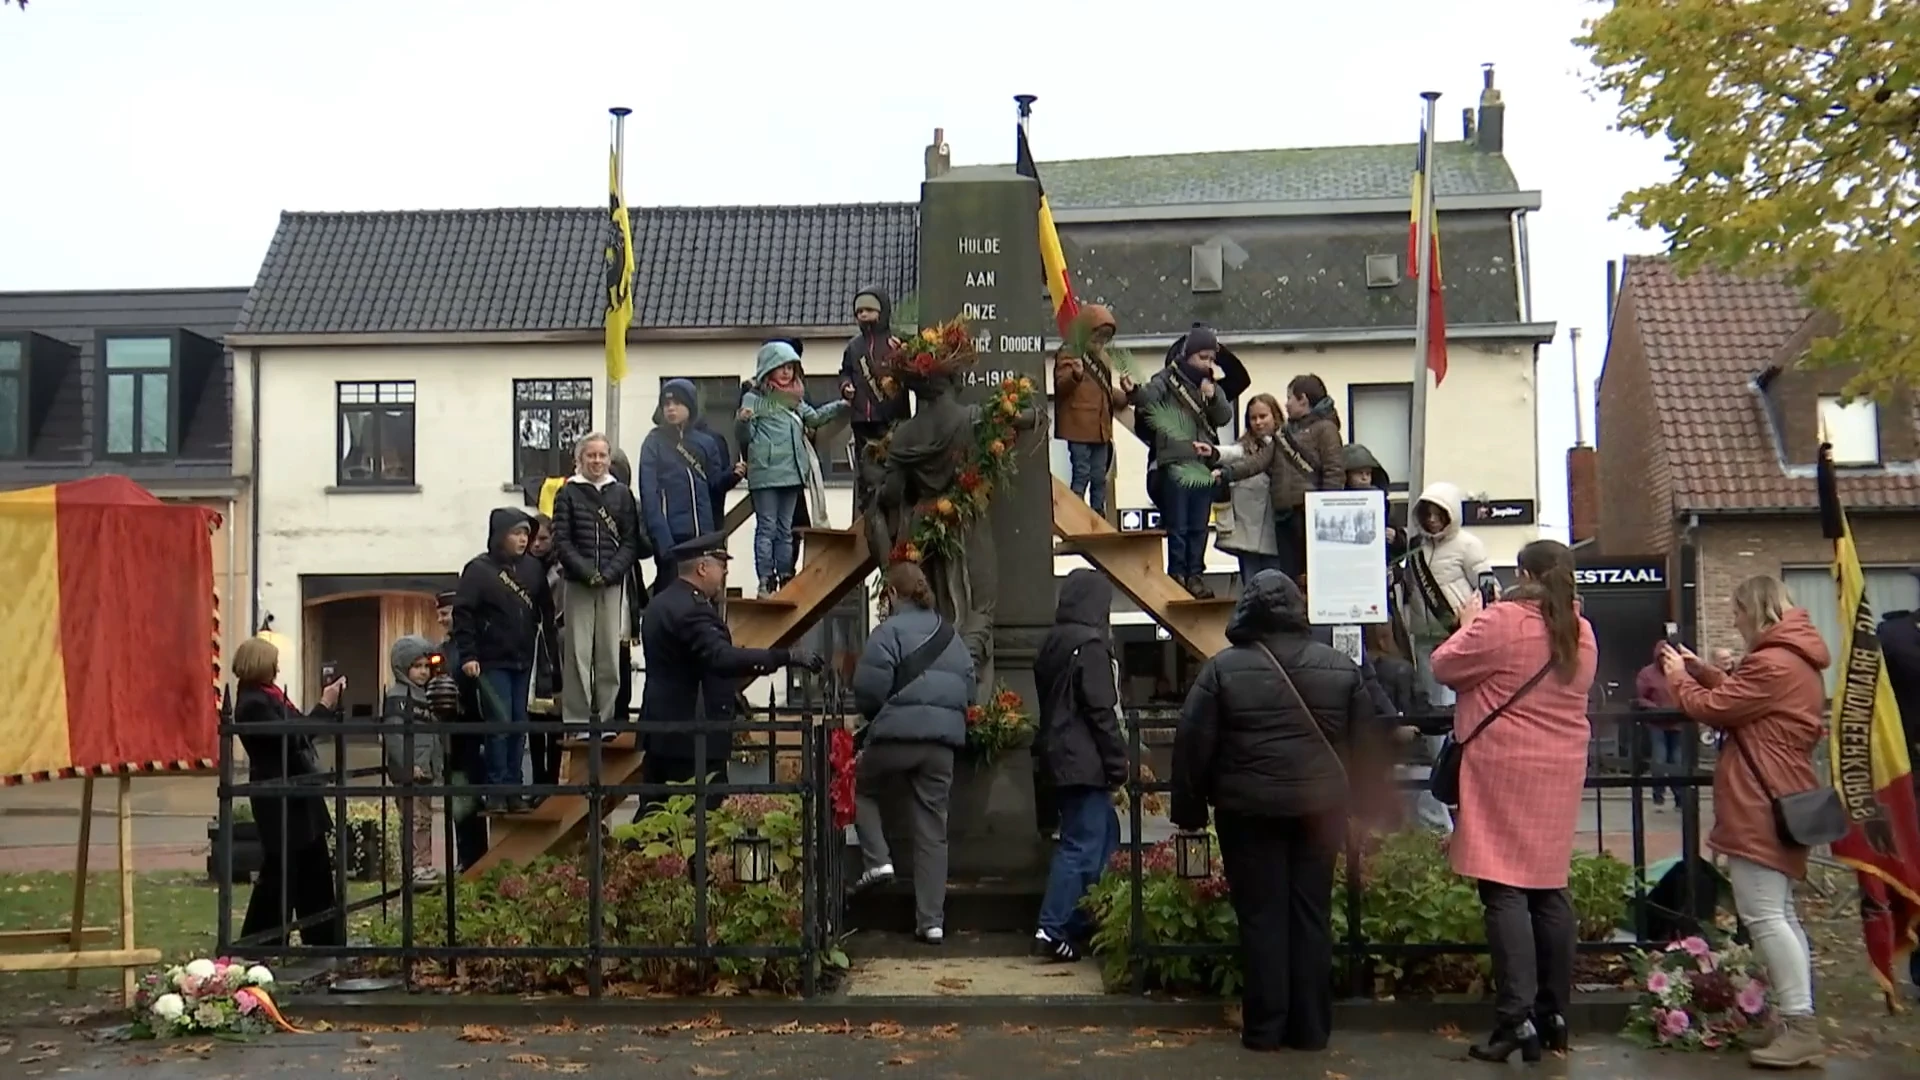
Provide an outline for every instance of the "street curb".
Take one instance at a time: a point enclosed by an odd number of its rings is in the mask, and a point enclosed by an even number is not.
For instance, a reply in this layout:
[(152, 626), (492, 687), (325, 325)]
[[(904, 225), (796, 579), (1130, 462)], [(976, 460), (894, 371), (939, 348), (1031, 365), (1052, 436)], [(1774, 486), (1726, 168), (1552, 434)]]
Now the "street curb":
[[(1227, 1008), (1238, 1003), (1216, 999), (1156, 999), (1128, 995), (867, 997), (831, 994), (809, 999), (671, 998), (666, 999), (463, 996), (394, 992), (359, 995), (304, 993), (284, 999), (283, 1011), (305, 1023), (404, 1025), (448, 1028), (471, 1024), (504, 1026), (549, 1025), (566, 1021), (644, 1026), (692, 1021), (716, 1016), (729, 1027), (760, 1029), (795, 1023), (806, 1025), (896, 1023), (914, 1027), (946, 1024), (1187, 1028), (1225, 1027)], [(1393, 1001), (1336, 1001), (1335, 1029), (1361, 1032), (1474, 1031), (1492, 1024), (1491, 1002), (1476, 998)], [(1569, 1010), (1569, 1027), (1576, 1032), (1614, 1032), (1623, 1028), (1634, 995), (1615, 993), (1577, 995)]]
[[(79, 807), (0, 807), (0, 817), (71, 818), (76, 819), (80, 817)], [(130, 812), (130, 817), (151, 819), (168, 818), (210, 820), (216, 815), (206, 812), (181, 813), (177, 812), (136, 810)], [(115, 816), (115, 811), (109, 806), (95, 806), (92, 816), (111, 818)]]

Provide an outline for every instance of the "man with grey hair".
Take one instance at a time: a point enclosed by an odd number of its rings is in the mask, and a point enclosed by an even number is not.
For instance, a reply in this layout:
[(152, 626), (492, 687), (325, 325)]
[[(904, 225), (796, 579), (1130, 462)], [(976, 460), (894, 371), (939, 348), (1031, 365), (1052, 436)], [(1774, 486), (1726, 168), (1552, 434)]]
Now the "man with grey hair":
[(583, 437), (576, 450), (576, 471), (556, 493), (553, 506), (553, 539), (561, 570), (565, 578), (562, 693), (562, 717), (565, 722), (583, 724), (593, 720), (611, 722), (621, 679), (620, 647), (625, 623), (625, 582), (637, 561), (651, 554), (631, 488), (610, 474), (613, 452), (609, 438), (597, 432)]

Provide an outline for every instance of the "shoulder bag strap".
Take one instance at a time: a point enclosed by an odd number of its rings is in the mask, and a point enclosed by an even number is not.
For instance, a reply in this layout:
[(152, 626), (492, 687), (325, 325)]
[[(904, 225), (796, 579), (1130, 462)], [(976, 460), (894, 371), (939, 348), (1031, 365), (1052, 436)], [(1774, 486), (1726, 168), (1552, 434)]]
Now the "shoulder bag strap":
[(927, 671), (944, 652), (955, 636), (954, 626), (942, 618), (933, 633), (896, 666), (889, 697), (896, 695)]
[(1746, 747), (1743, 740), (1739, 738), (1739, 731), (1728, 731), (1728, 741), (1732, 743), (1748, 769), (1753, 775), (1761, 787), (1770, 804), (1778, 800)]
[(1307, 716), (1310, 726), (1325, 748), (1327, 748), (1344, 776), (1346, 771), (1344, 762), (1319, 722), (1317, 717), (1299, 692), (1284, 667), (1264, 642), (1256, 642), (1252, 644), (1270, 663), (1279, 676), (1288, 693)]
[(1466, 737), (1458, 740), (1457, 746), (1461, 751), (1496, 721), (1506, 714), (1514, 705), (1534, 689), (1552, 669), (1553, 663), (1551, 657), (1544, 665), (1505, 702), (1494, 710)]

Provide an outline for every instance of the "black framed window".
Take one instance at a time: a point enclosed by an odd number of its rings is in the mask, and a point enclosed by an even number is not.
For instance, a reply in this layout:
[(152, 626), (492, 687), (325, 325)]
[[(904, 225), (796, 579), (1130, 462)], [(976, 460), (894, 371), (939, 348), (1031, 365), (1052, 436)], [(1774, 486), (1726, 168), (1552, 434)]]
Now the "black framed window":
[(337, 482), (339, 486), (409, 486), (415, 484), (415, 385), (414, 381), (337, 382), (338, 453)]
[(17, 338), (0, 338), (0, 458), (22, 456), (26, 451), (25, 415), (25, 379), (27, 356), (23, 341)]
[(175, 364), (174, 338), (164, 336), (109, 337), (102, 339), (104, 386), (102, 414), (104, 419), (103, 450), (109, 456), (165, 455), (171, 452)]
[(579, 441), (593, 430), (593, 382), (591, 378), (569, 379), (513, 379), (514, 407), (515, 479), (523, 483), (531, 479), (572, 475), (573, 455)]
[(1407, 491), (1411, 457), (1412, 383), (1352, 384), (1348, 390), (1348, 442), (1364, 445), (1375, 457), (1388, 474), (1391, 491)]

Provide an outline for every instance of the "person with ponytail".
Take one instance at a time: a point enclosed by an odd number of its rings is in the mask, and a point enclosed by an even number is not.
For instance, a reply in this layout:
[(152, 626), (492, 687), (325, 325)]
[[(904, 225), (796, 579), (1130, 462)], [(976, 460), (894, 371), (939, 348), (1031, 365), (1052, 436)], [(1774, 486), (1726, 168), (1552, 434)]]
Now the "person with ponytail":
[(967, 714), (976, 697), (973, 659), (954, 627), (935, 610), (930, 585), (919, 564), (899, 560), (884, 575), (889, 616), (871, 633), (852, 679), (854, 702), (867, 723), (859, 736), (863, 746), (855, 768), (855, 822), (864, 868), (854, 887), (857, 891), (891, 882), (895, 874), (879, 797), (882, 788), (897, 785), (907, 788), (917, 940), (925, 944), (942, 944), (948, 854), (947, 816), (956, 752), (965, 748)]
[(1483, 607), (1476, 592), (1462, 613), (1462, 627), (1434, 650), (1430, 661), (1434, 678), (1458, 694), (1453, 731), (1460, 759), (1459, 800), (1449, 852), (1453, 871), (1479, 883), (1495, 983), (1497, 1023), (1491, 1037), (1468, 1050), (1475, 1059), (1505, 1062), (1517, 1049), (1527, 1061), (1538, 1061), (1544, 1049), (1564, 1050), (1568, 1044), (1567, 1012), (1572, 986), (1577, 926), (1567, 887), (1590, 739), (1587, 697), (1595, 676), (1597, 649), (1592, 628), (1580, 614), (1571, 549), (1555, 541), (1539, 539), (1523, 548), (1517, 558), (1520, 582), (1497, 603)]

